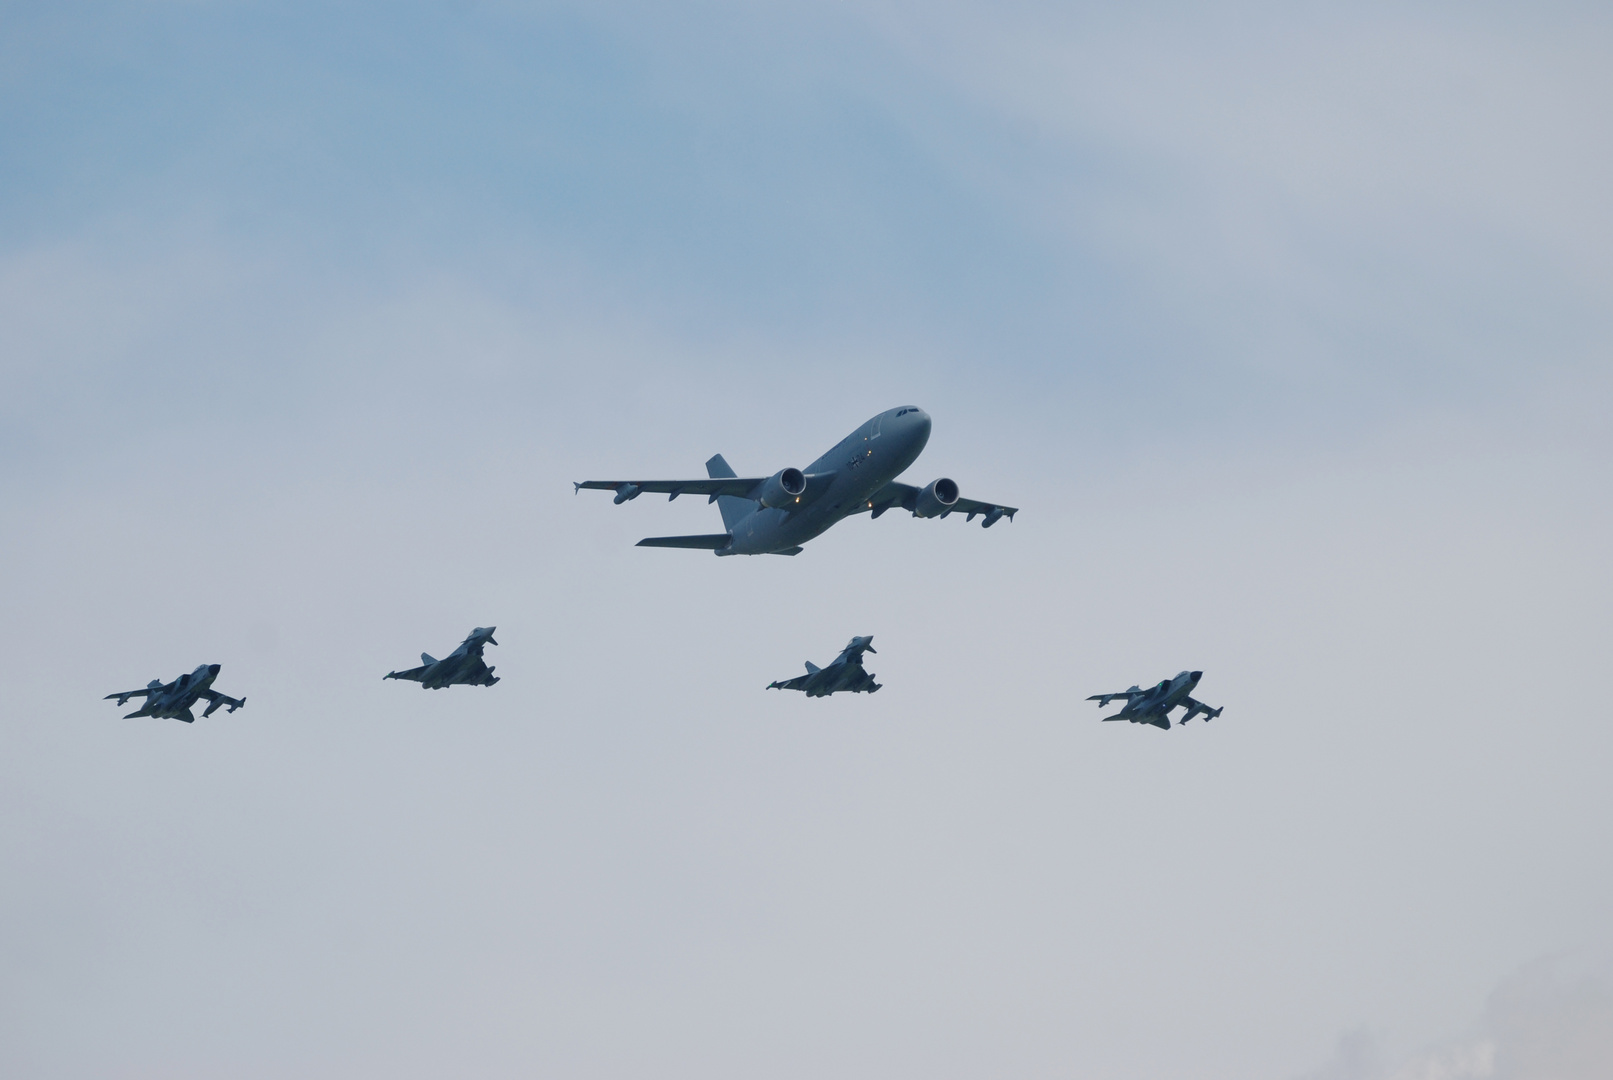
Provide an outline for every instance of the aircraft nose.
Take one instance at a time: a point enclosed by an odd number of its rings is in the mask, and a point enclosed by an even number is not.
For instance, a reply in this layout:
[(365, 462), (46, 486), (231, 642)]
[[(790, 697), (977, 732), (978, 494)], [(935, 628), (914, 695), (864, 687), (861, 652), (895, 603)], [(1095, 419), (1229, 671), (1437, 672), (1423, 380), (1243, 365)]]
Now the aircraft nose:
[(209, 675), (217, 677), (221, 669), (221, 664), (213, 664), (208, 667)]
[(1201, 671), (1190, 672), (1190, 678), (1195, 682), (1200, 681), (1204, 672)]

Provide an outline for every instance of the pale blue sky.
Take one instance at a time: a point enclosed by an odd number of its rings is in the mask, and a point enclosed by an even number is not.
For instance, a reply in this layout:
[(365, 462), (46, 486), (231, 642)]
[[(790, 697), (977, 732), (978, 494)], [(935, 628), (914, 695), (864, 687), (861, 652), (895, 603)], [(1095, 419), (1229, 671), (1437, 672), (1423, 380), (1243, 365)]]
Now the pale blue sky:
[[(14, 696), (0, 715), (0, 1073), (31, 1076), (1043, 1076), (1239, 1078), (1544, 1075), (1539, 1045), (1583, 1046), (1591, 1076), (1613, 1059), (1606, 911), (1612, 908), (1609, 670), (1613, 246), (1610, 21), (1596, 8), (926, 5), (161, 4), (9, 5), (0, 14), (0, 673)], [(714, 528), (705, 503), (573, 497), (571, 479), (692, 474), (716, 451), (745, 473), (805, 464), (875, 411), (911, 402), (933, 414), (933, 439), (911, 474), (1024, 508), (992, 531), (895, 515), (843, 524), (790, 560), (634, 550), (638, 537)], [(1113, 730), (1082, 697), (1193, 667), (1224, 719), (1181, 732)], [(249, 708), (189, 726), (125, 721), (101, 695), (209, 662)], [(499, 625), (498, 687), (426, 694), (379, 676), (484, 624)], [(807, 703), (761, 689), (864, 632), (877, 637), (879, 696)]]

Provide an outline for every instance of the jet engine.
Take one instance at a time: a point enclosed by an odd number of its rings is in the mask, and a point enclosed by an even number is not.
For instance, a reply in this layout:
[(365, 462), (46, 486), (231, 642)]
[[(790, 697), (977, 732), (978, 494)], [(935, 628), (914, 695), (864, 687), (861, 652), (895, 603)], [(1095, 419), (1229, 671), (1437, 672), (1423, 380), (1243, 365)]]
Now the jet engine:
[(806, 478), (802, 471), (794, 467), (783, 469), (769, 478), (763, 483), (758, 501), (765, 507), (772, 508), (784, 508), (794, 506), (806, 489)]
[(914, 516), (922, 518), (937, 517), (947, 512), (958, 501), (960, 492), (958, 486), (953, 480), (946, 478), (939, 478), (919, 492), (915, 500), (913, 511)]

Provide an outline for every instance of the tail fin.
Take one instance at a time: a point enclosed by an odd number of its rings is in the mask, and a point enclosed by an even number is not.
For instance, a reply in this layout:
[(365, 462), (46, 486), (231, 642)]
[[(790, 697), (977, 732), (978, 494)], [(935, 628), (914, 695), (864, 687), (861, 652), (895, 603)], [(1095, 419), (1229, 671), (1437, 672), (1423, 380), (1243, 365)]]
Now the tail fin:
[(816, 674), (821, 670), (818, 666), (809, 661), (808, 660), (805, 664), (806, 669), (809, 674)]
[(420, 659), (424, 665), (431, 665), (437, 663), (436, 659), (432, 657), (427, 653), (422, 652)]
[[(759, 505), (756, 501), (736, 496), (717, 496), (716, 500), (726, 529), (731, 532), (737, 523), (757, 510)], [(709, 478), (722, 479), (736, 478), (737, 474), (728, 464), (721, 454), (716, 454), (706, 464)]]

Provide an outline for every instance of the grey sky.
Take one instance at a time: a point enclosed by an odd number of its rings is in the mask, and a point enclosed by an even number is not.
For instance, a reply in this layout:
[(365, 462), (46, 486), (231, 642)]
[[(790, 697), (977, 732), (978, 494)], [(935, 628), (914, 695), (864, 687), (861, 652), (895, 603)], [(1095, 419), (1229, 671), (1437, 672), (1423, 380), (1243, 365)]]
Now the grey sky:
[[(34, 1077), (615, 1076), (1569, 1077), (1606, 1075), (1613, 732), (1600, 690), (1609, 674), (1613, 252), (1610, 23), (1593, 8), (1045, 8), (1039, 5), (382, 5), (9, 5), (0, 27), (0, 676), (0, 1073)], [(717, 451), (743, 473), (805, 464), (875, 411), (911, 402), (936, 419), (915, 473), (1024, 510), (992, 530), (894, 515), (842, 524), (792, 560), (633, 550), (640, 536), (714, 529), (704, 502), (572, 496), (574, 478), (694, 474)], [(1223, 719), (1177, 733), (1102, 725), (1084, 696), (1194, 667)], [(186, 725), (127, 720), (99, 697), (211, 661), (246, 710)], [(762, 689), (865, 632), (878, 636), (878, 696), (805, 702)], [(426, 693), (379, 676), (496, 623), (499, 686)], [(1574, 1067), (1540, 1054), (1543, 1043), (1585, 1048)]]

